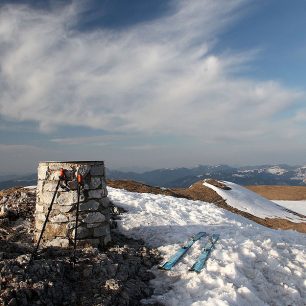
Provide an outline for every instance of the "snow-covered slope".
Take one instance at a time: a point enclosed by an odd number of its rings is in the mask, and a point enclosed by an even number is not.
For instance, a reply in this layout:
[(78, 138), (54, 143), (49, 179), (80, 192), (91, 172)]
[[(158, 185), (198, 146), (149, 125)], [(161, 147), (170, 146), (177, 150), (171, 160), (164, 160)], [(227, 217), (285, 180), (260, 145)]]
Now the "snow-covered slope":
[(297, 201), (279, 200), (272, 200), (272, 201), (281, 206), (303, 215), (306, 216), (306, 201)]
[(274, 166), (267, 168), (265, 171), (268, 173), (278, 175), (282, 175), (287, 172), (288, 172), (288, 171), (279, 166)]
[(258, 217), (263, 218), (278, 218), (290, 220), (290, 221), (299, 223), (302, 222), (306, 222), (306, 218), (302, 218), (296, 215), (289, 212), (283, 207), (241, 186), (234, 183), (228, 182), (223, 182), (232, 190), (224, 190), (214, 186), (206, 182), (202, 183), (208, 187), (216, 191), (222, 198), (226, 200), (227, 204), (242, 211), (246, 212)]
[(200, 274), (188, 271), (199, 253), (201, 248), (201, 241), (196, 243), (187, 255), (172, 270), (168, 272), (155, 269), (156, 278), (152, 284), (155, 288), (153, 299), (168, 305), (191, 305), (195, 306), (204, 305), (306, 305), (306, 282), (305, 278), (306, 268), (306, 235), (293, 231), (271, 230), (242, 217), (208, 203), (160, 195), (133, 193), (118, 189), (108, 188), (111, 200), (117, 205), (125, 208), (128, 212), (123, 214), (118, 228), (126, 235), (136, 238), (142, 238), (150, 245), (158, 248), (166, 261), (178, 248), (180, 244), (199, 231), (206, 231), (212, 233), (219, 233), (221, 237), (206, 266)]

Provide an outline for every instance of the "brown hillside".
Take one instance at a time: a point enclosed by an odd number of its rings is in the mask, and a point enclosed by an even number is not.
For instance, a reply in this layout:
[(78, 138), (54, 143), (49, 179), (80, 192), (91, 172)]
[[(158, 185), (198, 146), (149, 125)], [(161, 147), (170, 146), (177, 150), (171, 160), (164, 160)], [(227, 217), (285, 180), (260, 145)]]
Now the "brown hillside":
[(273, 200), (291, 200), (293, 201), (306, 200), (306, 186), (276, 186), (262, 185), (260, 186), (247, 186), (247, 188), (253, 191), (268, 199)]

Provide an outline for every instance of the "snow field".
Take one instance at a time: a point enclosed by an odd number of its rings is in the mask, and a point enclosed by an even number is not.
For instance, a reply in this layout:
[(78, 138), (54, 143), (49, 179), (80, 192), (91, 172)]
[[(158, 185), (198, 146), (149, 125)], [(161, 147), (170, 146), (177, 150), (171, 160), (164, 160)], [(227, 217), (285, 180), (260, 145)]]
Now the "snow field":
[(220, 234), (220, 239), (201, 273), (197, 273), (188, 271), (200, 253), (203, 241), (196, 242), (184, 258), (170, 271), (162, 271), (154, 267), (153, 271), (157, 277), (151, 282), (155, 289), (153, 299), (168, 305), (257, 305), (306, 305), (306, 283), (305, 279), (306, 265), (306, 235), (292, 231), (285, 231), (268, 229), (249, 220), (208, 203), (159, 195), (134, 193), (108, 187), (110, 199), (117, 205), (126, 209), (128, 213), (122, 214), (118, 227), (124, 234), (137, 239), (144, 239), (150, 246), (158, 248), (165, 261), (179, 248), (180, 244), (188, 240), (191, 236), (200, 231)]
[(203, 185), (214, 190), (224, 199), (225, 199), (227, 204), (242, 211), (246, 212), (258, 217), (263, 218), (280, 218), (289, 220), (292, 222), (300, 223), (301, 222), (306, 222), (306, 217), (304, 218), (299, 217), (287, 211), (281, 206), (261, 196), (256, 193), (249, 190), (239, 185), (230, 182), (224, 181), (227, 186), (231, 188), (231, 190), (224, 190), (220, 188), (214, 186), (206, 182), (203, 183)]
[(305, 200), (300, 201), (296, 201), (278, 200), (271, 200), (275, 203), (287, 209), (289, 209), (305, 216), (306, 216), (306, 202)]

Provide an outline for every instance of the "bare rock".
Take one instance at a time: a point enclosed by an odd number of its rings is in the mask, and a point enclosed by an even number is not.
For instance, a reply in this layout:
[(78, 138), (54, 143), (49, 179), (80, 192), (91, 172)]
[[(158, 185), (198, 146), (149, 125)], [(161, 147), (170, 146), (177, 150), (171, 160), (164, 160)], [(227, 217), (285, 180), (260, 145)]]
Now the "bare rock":
[(103, 176), (104, 174), (104, 165), (99, 165), (92, 167), (90, 171), (90, 174), (94, 176), (96, 175), (99, 176)]
[(69, 245), (69, 240), (65, 238), (56, 238), (52, 240), (46, 242), (46, 246), (58, 247), (67, 248)]
[(88, 194), (88, 198), (91, 199), (100, 199), (107, 196), (107, 189), (105, 188), (101, 189), (93, 190), (89, 190)]
[(102, 182), (100, 177), (92, 177), (90, 183), (90, 189), (96, 189), (102, 186)]
[(83, 221), (86, 223), (100, 223), (105, 221), (106, 220), (104, 215), (99, 212), (95, 212), (91, 213), (87, 214), (87, 215)]
[(84, 203), (80, 203), (80, 211), (95, 211), (99, 208), (100, 204), (98, 201), (94, 200), (89, 200), (89, 201)]
[[(82, 226), (78, 226), (77, 231), (77, 238), (79, 239), (83, 239), (88, 237), (91, 236), (91, 231), (88, 229)], [(73, 230), (72, 237), (76, 236), (75, 235), (75, 230)]]
[(118, 280), (113, 279), (110, 279), (106, 280), (105, 284), (105, 288), (108, 290), (117, 291), (119, 291), (122, 286)]
[(106, 225), (99, 226), (94, 228), (94, 237), (98, 237), (110, 235), (110, 229), (108, 224)]
[(53, 223), (63, 223), (68, 222), (68, 217), (62, 214), (58, 214), (60, 215), (57, 215), (51, 218), (50, 221)]

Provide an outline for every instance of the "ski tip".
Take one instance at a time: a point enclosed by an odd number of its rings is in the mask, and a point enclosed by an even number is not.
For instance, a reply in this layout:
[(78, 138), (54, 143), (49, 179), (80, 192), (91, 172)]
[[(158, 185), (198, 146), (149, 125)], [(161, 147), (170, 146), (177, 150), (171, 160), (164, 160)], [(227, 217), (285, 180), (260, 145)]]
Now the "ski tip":
[(197, 270), (193, 268), (191, 268), (187, 270), (190, 272), (194, 272), (198, 274), (202, 271)]
[(205, 236), (210, 235), (208, 233), (203, 231), (204, 232), (200, 231), (202, 232), (198, 232), (196, 235), (196, 236), (201, 235), (201, 236)]
[(199, 232), (197, 233), (192, 236), (192, 240), (196, 241), (197, 240), (202, 239), (200, 238), (208, 236), (208, 233), (204, 232)]
[(171, 269), (167, 268), (166, 268), (162, 266), (159, 266), (158, 268), (159, 270), (168, 271)]
[(177, 261), (173, 262), (172, 261), (168, 261), (159, 266), (159, 269), (163, 270), (167, 270), (167, 271), (172, 269), (177, 263)]

